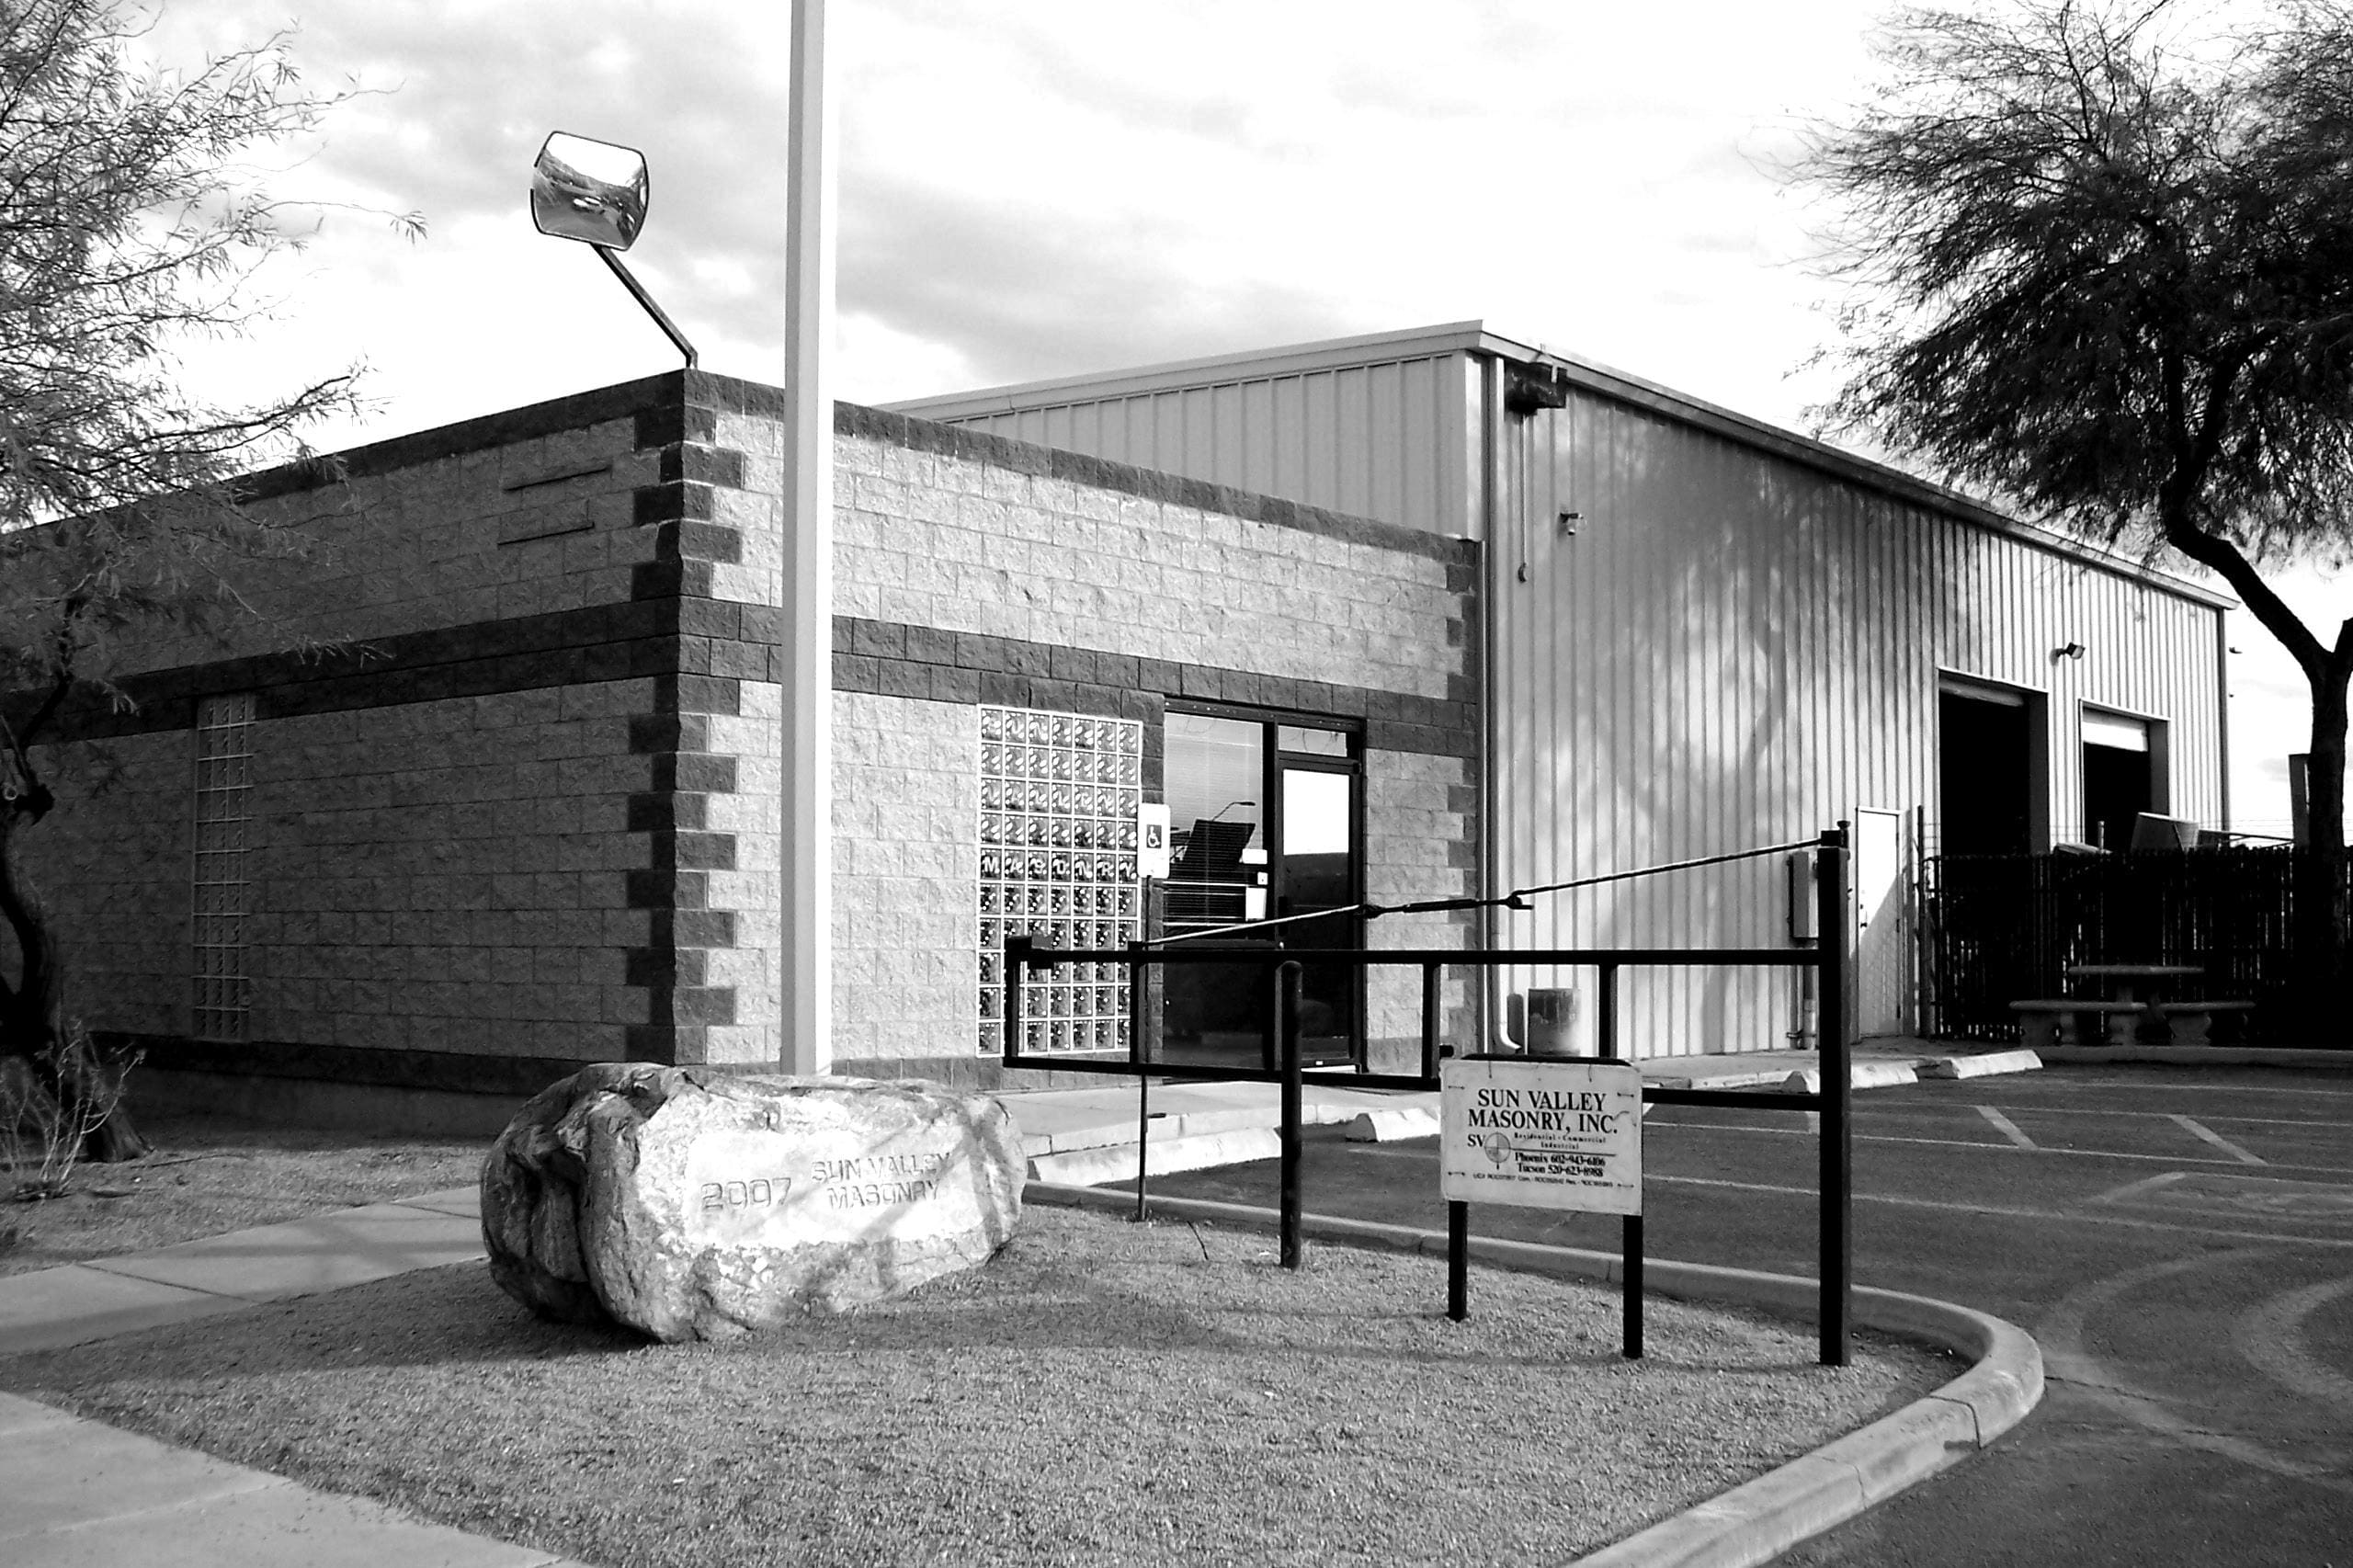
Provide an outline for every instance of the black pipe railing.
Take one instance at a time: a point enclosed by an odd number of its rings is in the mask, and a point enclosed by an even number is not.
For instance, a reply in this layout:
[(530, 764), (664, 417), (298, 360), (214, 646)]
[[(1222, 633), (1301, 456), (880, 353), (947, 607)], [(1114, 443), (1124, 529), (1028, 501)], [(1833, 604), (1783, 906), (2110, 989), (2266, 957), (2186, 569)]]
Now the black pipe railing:
[[(1007, 1068), (1133, 1076), (1140, 1084), (1138, 1217), (1146, 1214), (1145, 1177), (1149, 1151), (1149, 1080), (1272, 1083), (1280, 1086), (1280, 1224), (1282, 1266), (1297, 1268), (1302, 1259), (1299, 1164), (1303, 1085), (1433, 1091), (1440, 1087), (1440, 1062), (1453, 1052), (1440, 1041), (1439, 988), (1445, 968), (1586, 966), (1597, 970), (1597, 1059), (1621, 1062), (1618, 978), (1622, 968), (1745, 966), (1813, 971), (1817, 975), (1822, 1088), (1805, 1093), (1643, 1087), (1644, 1103), (1811, 1110), (1819, 1112), (1821, 1358), (1826, 1366), (1848, 1363), (1851, 1319), (1849, 959), (1846, 824), (1824, 832), (1817, 842), (1816, 945), (1813, 948), (1461, 949), (1313, 949), (1307, 956), (1319, 965), (1418, 966), (1422, 971), (1420, 1074), (1304, 1069), (1300, 1058), (1302, 960), (1298, 949), (1129, 946), (1116, 950), (1042, 949), (1024, 933), (1006, 937), (1003, 1064)], [(1129, 1056), (1122, 1061), (1024, 1052), (1025, 975), (1065, 963), (1124, 964), (1132, 998), (1142, 996), (1148, 968), (1201, 964), (1256, 967), (1269, 971), (1270, 1037), (1278, 1046), (1272, 1069), (1171, 1063), (1147, 1058), (1144, 1028), (1131, 1026)], [(1622, 1232), (1627, 1355), (1642, 1355), (1643, 1226), (1638, 1214), (1626, 1216)], [(1461, 1259), (1467, 1256), (1468, 1204), (1449, 1204), (1449, 1316), (1459, 1320), (1468, 1309)]]

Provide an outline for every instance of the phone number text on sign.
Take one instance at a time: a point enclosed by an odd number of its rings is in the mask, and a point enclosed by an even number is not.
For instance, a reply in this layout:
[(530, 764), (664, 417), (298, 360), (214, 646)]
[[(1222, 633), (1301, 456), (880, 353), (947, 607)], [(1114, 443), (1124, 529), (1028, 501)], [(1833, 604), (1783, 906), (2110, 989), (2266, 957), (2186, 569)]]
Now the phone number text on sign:
[(1441, 1189), (1445, 1199), (1621, 1214), (1641, 1213), (1641, 1076), (1632, 1065), (1620, 1062), (1456, 1059), (1442, 1062)]

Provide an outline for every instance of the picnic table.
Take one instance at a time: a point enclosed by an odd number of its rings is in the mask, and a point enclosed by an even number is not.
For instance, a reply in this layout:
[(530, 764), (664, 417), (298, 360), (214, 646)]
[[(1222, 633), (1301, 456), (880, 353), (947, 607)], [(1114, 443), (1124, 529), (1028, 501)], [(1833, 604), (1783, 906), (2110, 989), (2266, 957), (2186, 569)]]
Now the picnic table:
[(2177, 964), (2093, 963), (2068, 966), (2064, 971), (2072, 980), (2104, 981), (2112, 999), (2120, 1003), (2135, 1003), (2143, 1000), (2137, 993), (2144, 988), (2148, 993), (2146, 1003), (2153, 1006), (2162, 1001), (2168, 982), (2198, 976), (2204, 972), (2201, 966)]
[(2011, 1003), (2011, 1008), (2020, 1016), (2022, 1040), (2030, 1047), (2077, 1044), (2076, 1018), (2084, 1014), (2104, 1018), (2106, 1040), (2112, 1045), (2133, 1045), (2143, 1022), (2162, 1031), (2173, 1044), (2204, 1044), (2216, 1012), (2249, 1010), (2255, 1004), (2247, 1001), (2175, 1001), (2165, 996), (2174, 983), (2203, 975), (2205, 970), (2197, 965), (2150, 963), (2092, 963), (2067, 966), (2064, 972), (2072, 981), (2103, 983), (2104, 996), (2028, 1000)]

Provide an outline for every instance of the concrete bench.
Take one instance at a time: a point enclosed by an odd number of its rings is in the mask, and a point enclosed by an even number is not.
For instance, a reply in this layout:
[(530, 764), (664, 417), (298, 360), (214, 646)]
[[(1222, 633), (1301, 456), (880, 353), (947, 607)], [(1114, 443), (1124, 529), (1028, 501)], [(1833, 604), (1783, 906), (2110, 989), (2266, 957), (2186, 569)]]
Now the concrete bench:
[(2206, 1001), (2177, 1001), (2159, 1003), (2153, 1008), (2166, 1023), (2170, 1043), (2184, 1045), (2206, 1044), (2214, 1017), (2217, 1013), (2251, 1011), (2256, 1005), (2252, 1000), (2210, 1000)]
[(2086, 999), (2036, 999), (2011, 1002), (2009, 1008), (2019, 1015), (2022, 1045), (2031, 1050), (2078, 1044), (2077, 1016), (2086, 1014), (2107, 1015), (2105, 1032), (2108, 1044), (2134, 1044), (2137, 1024), (2150, 1014), (2145, 1003)]

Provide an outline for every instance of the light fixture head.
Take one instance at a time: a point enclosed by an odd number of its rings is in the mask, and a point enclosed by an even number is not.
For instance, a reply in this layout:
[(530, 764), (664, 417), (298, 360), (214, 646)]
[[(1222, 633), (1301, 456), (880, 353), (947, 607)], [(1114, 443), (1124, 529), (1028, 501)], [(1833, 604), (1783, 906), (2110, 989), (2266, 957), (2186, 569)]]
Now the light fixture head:
[(2085, 644), (2072, 641), (2054, 650), (2052, 656), (2054, 662), (2062, 658), (2081, 659), (2086, 651)]
[(651, 194), (646, 161), (638, 151), (558, 131), (548, 136), (536, 160), (530, 188), (530, 208), (535, 225), (541, 233), (580, 241), (615, 251), (629, 249), (643, 225)]

